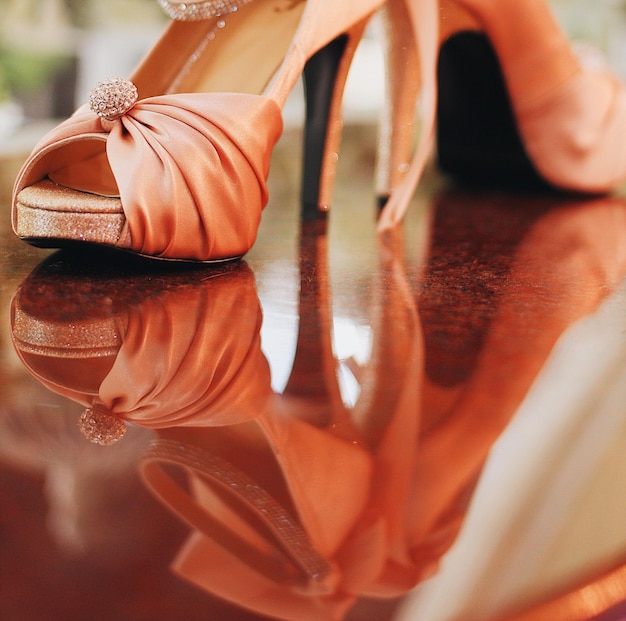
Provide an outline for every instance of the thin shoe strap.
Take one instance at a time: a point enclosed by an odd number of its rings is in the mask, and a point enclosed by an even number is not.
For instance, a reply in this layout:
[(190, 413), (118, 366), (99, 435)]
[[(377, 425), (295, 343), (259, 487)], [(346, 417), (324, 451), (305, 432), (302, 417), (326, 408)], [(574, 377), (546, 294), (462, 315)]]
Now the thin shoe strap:
[(399, 185), (393, 189), (379, 219), (378, 230), (383, 231), (395, 226), (402, 221), (420, 179), (433, 146), (435, 133), (436, 103), (437, 92), (436, 69), (439, 37), (438, 0), (405, 0), (413, 26), (420, 61), (422, 121), (419, 140), (411, 163), (405, 177)]

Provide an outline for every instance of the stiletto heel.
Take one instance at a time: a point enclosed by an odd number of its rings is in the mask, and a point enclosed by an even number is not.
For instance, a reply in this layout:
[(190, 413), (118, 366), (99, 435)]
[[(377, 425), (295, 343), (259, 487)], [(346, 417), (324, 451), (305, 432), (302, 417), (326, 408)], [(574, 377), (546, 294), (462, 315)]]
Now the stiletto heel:
[(440, 94), (438, 108), (437, 148), (439, 164), (445, 172), (464, 179), (548, 187), (574, 192), (603, 193), (615, 189), (626, 177), (626, 148), (622, 137), (626, 134), (626, 87), (606, 69), (588, 66), (576, 57), (567, 38), (558, 25), (545, 0), (523, 0), (515, 2), (501, 2), (489, 0), (443, 0), (441, 25), (445, 32), (439, 62)]
[(306, 113), (303, 156), (303, 166), (301, 195), (302, 215), (305, 220), (316, 219), (327, 212), (330, 205), (337, 161), (337, 154), (342, 131), (341, 106), (343, 91), (348, 72), (355, 50), (365, 28), (365, 23), (361, 23), (348, 35), (344, 35), (331, 42), (311, 57), (304, 67), (303, 73), (305, 92)]

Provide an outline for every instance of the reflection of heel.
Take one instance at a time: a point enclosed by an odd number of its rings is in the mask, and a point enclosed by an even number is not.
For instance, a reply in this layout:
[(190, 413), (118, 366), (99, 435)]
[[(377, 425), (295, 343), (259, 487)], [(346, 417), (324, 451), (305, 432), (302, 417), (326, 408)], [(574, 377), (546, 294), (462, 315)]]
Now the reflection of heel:
[(305, 89), (306, 111), (301, 198), (304, 219), (314, 219), (327, 211), (330, 205), (337, 161), (337, 153), (342, 131), (341, 102), (348, 71), (357, 45), (365, 27), (365, 23), (361, 23), (350, 32), (332, 41), (309, 59), (305, 66), (303, 73)]

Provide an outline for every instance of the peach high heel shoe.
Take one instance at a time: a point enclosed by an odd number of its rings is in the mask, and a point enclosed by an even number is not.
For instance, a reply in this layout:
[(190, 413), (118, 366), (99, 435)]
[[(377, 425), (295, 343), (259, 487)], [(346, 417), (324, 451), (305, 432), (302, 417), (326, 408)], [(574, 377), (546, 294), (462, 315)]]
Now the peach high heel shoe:
[[(15, 234), (33, 245), (58, 247), (77, 242), (87, 242), (126, 250), (146, 256), (177, 260), (214, 261), (238, 258), (254, 244), (261, 214), (268, 198), (266, 184), (272, 150), (282, 131), (281, 109), (301, 74), (307, 89), (307, 114), (304, 151), (303, 203), (318, 212), (328, 209), (341, 128), (340, 109), (342, 90), (354, 50), (371, 15), (387, 3), (383, 0), (208, 0), (196, 3), (158, 0), (174, 20), (129, 81), (117, 78), (100, 83), (92, 92), (89, 102), (42, 140), (24, 166), (15, 185), (12, 218)], [(388, 0), (387, 4), (400, 7), (407, 23), (399, 24), (392, 45), (398, 49), (421, 45), (422, 32), (436, 32), (435, 0)], [(395, 200), (395, 210), (403, 213), (419, 175), (411, 173), (408, 190)], [(406, 97), (401, 84), (396, 84), (392, 97), (402, 100)], [(434, 63), (430, 72), (422, 71), (422, 82), (434, 82)], [(388, 167), (402, 168), (394, 150)], [(432, 115), (426, 127), (433, 126), (434, 98), (430, 89)], [(416, 53), (422, 63), (431, 56)], [(409, 108), (395, 102), (392, 109)]]
[(606, 69), (579, 60), (544, 0), (519, 0), (512, 2), (497, 0), (443, 0), (441, 18), (442, 42), (438, 72), (439, 95), (437, 123), (438, 160), (442, 170), (465, 180), (541, 185), (574, 192), (603, 193), (615, 189), (626, 177), (626, 87)]

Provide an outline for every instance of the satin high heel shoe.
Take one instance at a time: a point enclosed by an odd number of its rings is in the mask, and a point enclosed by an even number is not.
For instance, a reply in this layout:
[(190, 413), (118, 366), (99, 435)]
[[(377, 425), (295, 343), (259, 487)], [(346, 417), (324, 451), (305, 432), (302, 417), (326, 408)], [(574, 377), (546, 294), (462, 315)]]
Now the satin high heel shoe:
[[(142, 255), (173, 260), (218, 261), (241, 257), (254, 244), (262, 211), (268, 199), (266, 185), (272, 149), (282, 132), (282, 107), (300, 76), (304, 76), (307, 103), (302, 202), (316, 213), (325, 211), (329, 206), (341, 129), (341, 95), (352, 56), (369, 18), (385, 4), (383, 0), (214, 0), (194, 3), (158, 0), (174, 20), (129, 81), (118, 79), (106, 80), (93, 90), (89, 102), (42, 140), (24, 166), (15, 184), (12, 217), (15, 234), (33, 245), (58, 247), (81, 241), (127, 250)], [(387, 4), (400, 7), (407, 23), (399, 24), (392, 43), (397, 49), (420, 45), (421, 32), (436, 32), (435, 0), (389, 0)], [(391, 211), (402, 214), (414, 189), (408, 187), (392, 203)], [(387, 174), (387, 180), (401, 186), (415, 185), (420, 174), (412, 173), (406, 183)], [(397, 160), (401, 155), (390, 149), (389, 168), (406, 170)], [(393, 98), (404, 101), (404, 89), (396, 83)], [(407, 108), (396, 101), (391, 109)], [(419, 55), (422, 65), (429, 55)], [(418, 66), (409, 69), (417, 75)]]
[(626, 179), (626, 88), (608, 69), (593, 66), (578, 58), (544, 0), (520, 0), (513, 2), (498, 0), (444, 0), (441, 4), (441, 46), (438, 70), (439, 95), (437, 121), (437, 150), (440, 169), (452, 175), (469, 181), (540, 186), (585, 193), (603, 193), (613, 190)]

